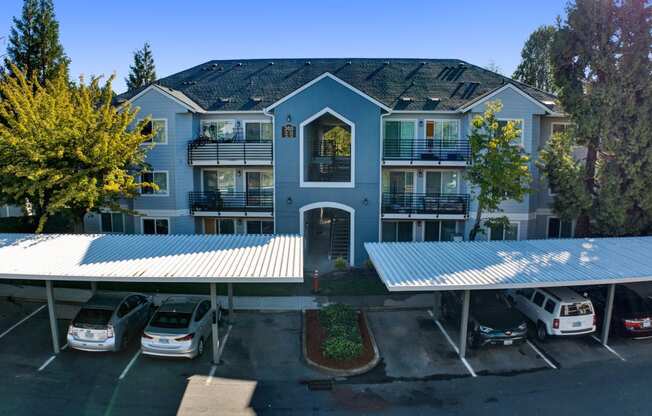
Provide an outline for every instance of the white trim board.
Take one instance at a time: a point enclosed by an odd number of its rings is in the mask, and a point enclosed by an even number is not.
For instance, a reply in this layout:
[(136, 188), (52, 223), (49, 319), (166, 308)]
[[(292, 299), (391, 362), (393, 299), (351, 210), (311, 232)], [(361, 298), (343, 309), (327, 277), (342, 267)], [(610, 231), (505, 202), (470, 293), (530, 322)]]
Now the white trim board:
[(274, 108), (317, 83), (323, 79), (329, 78), (359, 95), (388, 112), (392, 112), (391, 108), (365, 93), (342, 80), (329, 72), (326, 72), (321, 75), (278, 100), (264, 109), (264, 112), (268, 112)]
[(300, 235), (303, 239), (305, 231), (305, 212), (318, 208), (333, 208), (343, 210), (349, 213), (350, 217), (349, 253), (350, 255), (349, 262), (352, 267), (355, 261), (355, 209), (349, 206), (336, 202), (324, 201), (322, 202), (317, 202), (308, 204), (303, 206), (299, 209), (300, 231)]
[(151, 90), (154, 89), (160, 92), (183, 107), (192, 112), (199, 113), (206, 112), (199, 105), (189, 98), (182, 92), (177, 90), (174, 90), (185, 97), (192, 105), (188, 104), (166, 91), (165, 87), (160, 86), (156, 84), (152, 84), (143, 90), (129, 99), (125, 101), (125, 103), (121, 104), (119, 108), (123, 108), (127, 103), (132, 104), (136, 100)]
[(530, 101), (540, 108), (544, 110), (545, 114), (550, 114), (552, 110), (525, 92), (521, 89), (510, 83), (496, 89), (488, 93), (483, 97), (475, 101), (466, 104), (460, 107), (458, 111), (462, 112), (466, 112), (477, 105), (481, 104), (487, 101), (496, 95), (508, 89), (511, 89), (522, 96)]

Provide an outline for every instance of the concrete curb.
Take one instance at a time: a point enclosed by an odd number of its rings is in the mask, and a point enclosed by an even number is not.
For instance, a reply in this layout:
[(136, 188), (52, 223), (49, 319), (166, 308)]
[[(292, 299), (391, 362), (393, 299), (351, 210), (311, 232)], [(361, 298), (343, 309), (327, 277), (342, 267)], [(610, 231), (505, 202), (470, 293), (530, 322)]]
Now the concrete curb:
[(318, 364), (310, 359), (307, 353), (307, 346), (306, 315), (306, 311), (302, 310), (302, 350), (304, 359), (309, 366), (317, 370), (335, 377), (348, 377), (360, 375), (371, 371), (380, 361), (380, 356), (378, 347), (372, 330), (369, 324), (365, 311), (361, 310), (360, 311), (368, 331), (370, 340), (374, 351), (374, 357), (370, 362), (361, 367), (348, 370), (334, 369)]

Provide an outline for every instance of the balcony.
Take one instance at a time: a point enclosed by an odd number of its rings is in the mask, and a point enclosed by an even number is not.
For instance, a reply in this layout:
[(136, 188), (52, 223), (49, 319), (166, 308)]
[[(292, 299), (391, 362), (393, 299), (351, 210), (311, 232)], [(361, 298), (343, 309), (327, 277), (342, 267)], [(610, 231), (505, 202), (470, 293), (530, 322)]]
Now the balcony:
[(189, 192), (189, 203), (191, 215), (202, 216), (216, 216), (271, 217), (273, 214), (273, 192), (270, 190), (252, 190), (245, 192)]
[(268, 166), (272, 165), (273, 155), (273, 145), (271, 140), (246, 141), (244, 140), (216, 140), (205, 138), (198, 138), (188, 143), (187, 154), (189, 165), (196, 166), (235, 165), (249, 165)]
[(471, 150), (468, 142), (462, 142), (447, 146), (436, 143), (433, 140), (421, 139), (407, 142), (401, 142), (385, 140), (383, 147), (383, 165), (392, 165), (403, 166), (407, 165), (422, 166), (467, 166), (470, 162)]
[(450, 219), (464, 219), (468, 217), (469, 205), (469, 194), (443, 194), (439, 193), (435, 194), (415, 193), (383, 193), (382, 198), (382, 218), (391, 218)]

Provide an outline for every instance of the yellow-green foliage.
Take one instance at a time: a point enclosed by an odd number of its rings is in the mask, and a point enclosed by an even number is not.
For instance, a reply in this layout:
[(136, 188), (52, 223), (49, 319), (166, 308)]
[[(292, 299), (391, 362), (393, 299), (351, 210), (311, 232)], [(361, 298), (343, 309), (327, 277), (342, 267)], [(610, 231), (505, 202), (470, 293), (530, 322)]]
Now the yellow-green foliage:
[(111, 78), (102, 85), (100, 78), (92, 78), (88, 84), (81, 78), (78, 84), (73, 84), (62, 74), (41, 86), (35, 79), (27, 79), (17, 67), (12, 67), (13, 76), (0, 79), (0, 191), (0, 200), (22, 204), (29, 201), (39, 222), (37, 232), (41, 231), (49, 216), (65, 210), (72, 211), (78, 222), (87, 211), (104, 206), (116, 207), (119, 197), (133, 197), (140, 187), (152, 184), (138, 184), (136, 176), (143, 169), (146, 148), (140, 145), (152, 136), (141, 136), (142, 127), (149, 120), (144, 120), (134, 129), (130, 128), (138, 111), (127, 107), (118, 110), (112, 104)]

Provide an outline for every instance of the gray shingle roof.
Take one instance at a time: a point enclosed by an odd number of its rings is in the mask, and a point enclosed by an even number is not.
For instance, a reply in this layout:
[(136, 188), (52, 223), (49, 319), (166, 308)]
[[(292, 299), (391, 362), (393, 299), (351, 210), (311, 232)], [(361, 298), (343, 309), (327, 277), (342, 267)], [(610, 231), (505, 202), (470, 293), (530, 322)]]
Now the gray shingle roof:
[[(263, 109), (321, 75), (328, 72), (386, 105), (394, 110), (427, 111), (452, 111), (508, 83), (512, 83), (540, 102), (556, 101), (554, 96), (485, 69), (456, 59), (373, 59), (349, 58), (321, 59), (277, 59), (221, 60), (210, 61), (161, 79), (155, 83), (186, 96), (206, 111), (254, 111)], [(141, 91), (137, 90), (121, 94), (118, 99), (129, 99)], [(560, 111), (560, 107), (548, 105), (552, 111)]]

